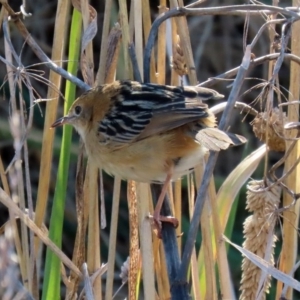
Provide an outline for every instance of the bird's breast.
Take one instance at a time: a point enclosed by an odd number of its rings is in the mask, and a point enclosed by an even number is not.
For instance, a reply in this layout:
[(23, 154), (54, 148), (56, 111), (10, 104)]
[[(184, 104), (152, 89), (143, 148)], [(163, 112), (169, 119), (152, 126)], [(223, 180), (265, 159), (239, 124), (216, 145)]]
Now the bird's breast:
[(178, 132), (175, 131), (151, 137), (129, 144), (122, 146), (124, 147), (115, 148), (113, 143), (104, 145), (98, 142), (96, 144), (85, 140), (87, 154), (98, 167), (103, 169), (108, 173), (126, 180), (133, 180), (141, 182), (164, 182), (168, 173), (171, 172), (173, 181), (192, 171), (195, 166), (202, 163), (202, 159), (207, 150), (193, 139), (187, 136), (178, 136)]

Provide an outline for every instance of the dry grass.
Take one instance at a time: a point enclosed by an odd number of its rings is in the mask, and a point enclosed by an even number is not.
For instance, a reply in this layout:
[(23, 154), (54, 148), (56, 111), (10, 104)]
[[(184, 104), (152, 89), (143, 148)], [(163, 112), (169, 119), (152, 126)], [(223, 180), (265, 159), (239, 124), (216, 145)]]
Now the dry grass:
[[(0, 23), (3, 30), (0, 41), (3, 46), (0, 57), (3, 67), (0, 71), (3, 92), (0, 104), (0, 189), (1, 214), (0, 261), (1, 299), (108, 299), (188, 299), (188, 295), (197, 299), (236, 299), (241, 288), (240, 299), (271, 299), (283, 297), (291, 300), (300, 289), (295, 271), (298, 254), (299, 186), (299, 123), (300, 41), (297, 37), (300, 30), (296, 8), (281, 9), (275, 0), (270, 7), (254, 2), (250, 5), (238, 5), (231, 1), (226, 8), (219, 0), (209, 3), (194, 2), (178, 11), (174, 8), (185, 5), (182, 0), (160, 1), (154, 5), (151, 1), (105, 1), (105, 5), (95, 2), (60, 0), (56, 7), (48, 1), (26, 1), (26, 11), (33, 14), (24, 20), (12, 10), (10, 1), (2, 1)], [(126, 78), (176, 85), (183, 83), (211, 87), (226, 95), (227, 102), (211, 109), (216, 112), (225, 110), (219, 123), (221, 128), (245, 135), (248, 139), (247, 150), (231, 149), (221, 154), (211, 153), (193, 174), (173, 184), (168, 193), (169, 203), (164, 205), (164, 211), (174, 213), (180, 224), (179, 229), (164, 227), (162, 241), (154, 234), (147, 216), (153, 209), (152, 195), (157, 193), (157, 187), (129, 181), (125, 187), (119, 178), (112, 179), (89, 163), (75, 136), (71, 141), (71, 131), (59, 132), (55, 140), (55, 130), (49, 130), (57, 115), (61, 116), (75, 97), (75, 88), (65, 82), (66, 78), (84, 90), (92, 86)], [(258, 189), (252, 181), (247, 186), (248, 206), (254, 215), (246, 219), (244, 186), (255, 171), (260, 184)], [(165, 19), (159, 27), (155, 18), (162, 12)], [(232, 110), (237, 100), (242, 116)], [(245, 241), (239, 238), (244, 233), (240, 224), (245, 221)], [(218, 192), (215, 183), (220, 177), (222, 182)], [(237, 250), (228, 249), (225, 241), (230, 242)], [(276, 204), (269, 196), (276, 190)], [(235, 257), (240, 253), (239, 263), (231, 257), (232, 250)], [(259, 139), (270, 147), (261, 146)], [(74, 6), (82, 13), (74, 13)], [(283, 194), (280, 206), (280, 189)]]

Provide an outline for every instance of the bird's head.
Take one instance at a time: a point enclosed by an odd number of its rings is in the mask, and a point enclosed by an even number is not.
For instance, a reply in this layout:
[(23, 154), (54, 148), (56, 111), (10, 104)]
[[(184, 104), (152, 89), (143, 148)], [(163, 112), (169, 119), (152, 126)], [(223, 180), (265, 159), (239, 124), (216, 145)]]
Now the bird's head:
[(93, 110), (93, 106), (91, 102), (87, 101), (87, 97), (83, 97), (81, 96), (74, 102), (69, 110), (68, 114), (61, 118), (60, 118), (54, 122), (51, 126), (51, 128), (55, 128), (66, 124), (72, 125), (79, 133), (83, 138), (84, 136), (86, 131), (88, 130), (90, 122), (91, 122)]

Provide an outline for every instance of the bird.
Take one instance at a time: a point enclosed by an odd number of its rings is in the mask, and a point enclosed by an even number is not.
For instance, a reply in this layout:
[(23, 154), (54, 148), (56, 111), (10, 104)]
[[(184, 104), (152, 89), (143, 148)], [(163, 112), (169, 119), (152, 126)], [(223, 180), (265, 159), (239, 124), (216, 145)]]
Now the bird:
[(57, 120), (52, 124), (51, 129), (67, 124), (72, 125), (77, 131), (83, 140), (87, 154), (91, 162), (109, 174), (119, 177), (124, 180), (133, 180), (138, 182), (155, 183), (163, 184), (162, 189), (153, 214), (153, 218), (159, 230), (161, 229), (161, 222), (171, 222), (175, 227), (178, 223), (176, 218), (160, 216), (160, 211), (170, 182), (192, 172), (195, 167), (201, 163), (204, 156), (209, 150), (218, 151), (226, 149), (230, 146), (242, 145), (247, 140), (242, 136), (217, 129), (216, 118), (203, 101), (221, 99), (225, 97), (212, 89), (194, 86), (173, 86), (124, 80), (97, 86), (80, 95), (74, 102), (70, 108), (68, 114)]

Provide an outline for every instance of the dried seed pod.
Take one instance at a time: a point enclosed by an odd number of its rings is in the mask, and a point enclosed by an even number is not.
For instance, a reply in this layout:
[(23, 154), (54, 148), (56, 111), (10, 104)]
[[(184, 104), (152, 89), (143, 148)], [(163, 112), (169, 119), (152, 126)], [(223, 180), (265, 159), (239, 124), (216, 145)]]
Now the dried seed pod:
[(128, 281), (129, 267), (130, 261), (130, 257), (128, 256), (126, 260), (121, 267), (121, 271), (120, 275), (119, 275), (122, 280), (122, 283), (126, 283)]
[(188, 73), (187, 70), (186, 64), (183, 52), (181, 45), (180, 39), (179, 35), (177, 35), (177, 39), (173, 44), (173, 50), (172, 67), (175, 72), (180, 76), (183, 76), (187, 74)]
[(267, 144), (270, 149), (274, 151), (283, 152), (285, 151), (285, 140), (280, 136), (284, 136), (284, 125), (287, 119), (285, 113), (281, 114), (278, 108), (274, 108), (269, 116), (267, 112), (259, 113), (251, 123), (253, 127), (253, 131), (256, 137)]
[[(276, 220), (276, 214), (273, 213), (278, 207), (280, 200), (281, 188), (275, 185), (269, 190), (264, 190), (265, 186), (264, 181), (250, 181), (247, 187), (247, 209), (254, 213), (246, 219), (244, 223), (244, 236), (245, 240), (243, 244), (244, 248), (262, 258), (269, 256), (269, 263), (274, 264), (274, 258), (273, 258), (275, 243), (277, 238), (273, 231)], [(240, 300), (246, 300), (256, 299), (258, 292), (261, 275), (261, 269), (252, 263), (248, 258), (244, 257), (242, 265), (241, 293)], [(262, 287), (263, 291), (261, 294), (260, 300), (266, 299), (265, 298), (266, 293), (268, 293), (270, 285), (270, 276), (266, 277)], [(266, 251), (270, 251), (272, 252), (266, 255)], [(271, 237), (272, 241), (268, 241)]]

